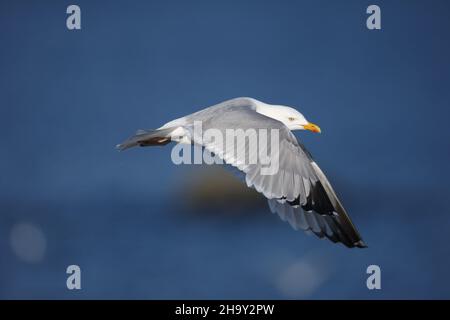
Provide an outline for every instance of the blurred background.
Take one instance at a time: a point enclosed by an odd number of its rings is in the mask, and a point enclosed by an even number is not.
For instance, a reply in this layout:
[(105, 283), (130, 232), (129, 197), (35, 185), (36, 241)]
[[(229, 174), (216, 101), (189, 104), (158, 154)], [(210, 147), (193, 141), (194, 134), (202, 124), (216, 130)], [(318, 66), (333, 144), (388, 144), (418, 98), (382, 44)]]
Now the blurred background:
[[(81, 31), (69, 31), (66, 27), (68, 1), (0, 1), (0, 299), (32, 298), (222, 299), (335, 299), (450, 298), (449, 134), (450, 58), (450, 5), (448, 1), (374, 1), (381, 8), (382, 31), (371, 31), (366, 28), (366, 9), (373, 1), (249, 1), (75, 1), (81, 8)], [(168, 121), (216, 103), (238, 96), (250, 96), (266, 102), (294, 106), (322, 128), (323, 134), (297, 133), (332, 182), (369, 248), (365, 250), (350, 249), (295, 231), (271, 212), (262, 197), (242, 185), (220, 167), (176, 166), (170, 160), (171, 148), (141, 148), (119, 153), (113, 147), (140, 128), (156, 128)], [(72, 264), (81, 266), (81, 291), (66, 289), (66, 267)], [(382, 267), (381, 290), (368, 291), (366, 268), (373, 263)]]

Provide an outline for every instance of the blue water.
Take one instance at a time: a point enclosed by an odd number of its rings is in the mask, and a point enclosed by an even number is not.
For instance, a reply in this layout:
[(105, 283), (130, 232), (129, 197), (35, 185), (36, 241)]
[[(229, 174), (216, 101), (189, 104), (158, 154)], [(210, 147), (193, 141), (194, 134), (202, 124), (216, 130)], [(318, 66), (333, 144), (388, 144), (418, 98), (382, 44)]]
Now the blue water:
[[(367, 1), (113, 1), (76, 1), (82, 11), (82, 31), (68, 31), (65, 26), (67, 3), (59, 1), (20, 2), (0, 1), (0, 255), (0, 298), (272, 298), (309, 299), (450, 298), (449, 193), (450, 132), (448, 128), (450, 92), (449, 4), (445, 1), (376, 1), (382, 11), (382, 31), (368, 31), (365, 25)], [(321, 135), (297, 133), (330, 178), (369, 247), (365, 250), (351, 250), (295, 231), (260, 205), (235, 213), (214, 206), (201, 209), (201, 214), (187, 205), (181, 191), (188, 180), (184, 174), (192, 168), (174, 166), (170, 160), (170, 147), (138, 149), (118, 154), (113, 147), (139, 128), (152, 128), (206, 106), (237, 96), (251, 96), (267, 102), (294, 106), (323, 129)], [(82, 290), (69, 292), (66, 287), (66, 266), (77, 263), (82, 269)], [(369, 291), (366, 286), (366, 268), (373, 263), (382, 269), (382, 290)], [(37, 231), (28, 238), (16, 230), (25, 224)]]

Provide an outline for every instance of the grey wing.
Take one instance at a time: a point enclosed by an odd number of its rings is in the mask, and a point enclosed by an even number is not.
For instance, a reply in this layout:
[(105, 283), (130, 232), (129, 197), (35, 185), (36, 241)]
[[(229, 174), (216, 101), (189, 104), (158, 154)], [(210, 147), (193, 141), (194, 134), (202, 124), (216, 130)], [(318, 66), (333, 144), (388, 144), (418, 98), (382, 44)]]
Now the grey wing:
[[(213, 140), (207, 141), (193, 130), (192, 126), (187, 128), (191, 133), (191, 137), (194, 143), (203, 145), (206, 149), (222, 159), (228, 164), (237, 168), (245, 174), (245, 181), (249, 187), (253, 187), (267, 198), (272, 212), (278, 213), (282, 220), (288, 221), (294, 229), (310, 230), (320, 238), (326, 237), (335, 242), (340, 242), (349, 247), (366, 247), (327, 179), (310, 155), (285, 125), (278, 121), (257, 113), (252, 107), (236, 107), (216, 112), (208, 117), (201, 119), (203, 132), (209, 129), (219, 130), (225, 138), (227, 129), (240, 129), (244, 130), (253, 129), (257, 131), (261, 129), (277, 129), (279, 136), (279, 146), (278, 150), (273, 149), (270, 139), (262, 146), (263, 150), (255, 150), (249, 147), (248, 139), (243, 143), (237, 145), (233, 152)], [(259, 160), (251, 165), (248, 160), (252, 152), (262, 152), (278, 160), (278, 170), (269, 175), (261, 173), (261, 169), (264, 165)]]

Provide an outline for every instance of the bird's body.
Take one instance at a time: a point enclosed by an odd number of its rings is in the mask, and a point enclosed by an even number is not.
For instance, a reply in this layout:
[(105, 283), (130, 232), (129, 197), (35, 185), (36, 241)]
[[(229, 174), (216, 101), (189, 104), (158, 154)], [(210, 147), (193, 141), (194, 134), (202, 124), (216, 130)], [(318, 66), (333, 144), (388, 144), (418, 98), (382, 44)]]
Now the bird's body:
[[(245, 174), (245, 181), (249, 187), (253, 187), (267, 198), (272, 212), (277, 212), (282, 219), (289, 222), (293, 228), (312, 232), (321, 238), (326, 237), (335, 242), (341, 242), (349, 247), (366, 247), (327, 179), (304, 146), (297, 141), (291, 130), (309, 130), (315, 132), (321, 132), (319, 127), (307, 121), (301, 113), (291, 107), (270, 105), (252, 98), (236, 98), (215, 105), (167, 123), (155, 130), (143, 130), (116, 147), (121, 150), (136, 146), (164, 145), (172, 141), (179, 143), (200, 145), (222, 159), (227, 164), (235, 167)], [(262, 174), (263, 164), (260, 160), (251, 164), (245, 157), (254, 153), (258, 159), (259, 154), (246, 142), (237, 145), (237, 149), (241, 148), (243, 152), (231, 152), (221, 144), (214, 140), (203, 139), (202, 134), (193, 129), (196, 123), (202, 123), (202, 132), (213, 129), (225, 136), (228, 130), (278, 130), (277, 150), (269, 143), (263, 147), (272, 158), (277, 157), (277, 171), (270, 174)]]

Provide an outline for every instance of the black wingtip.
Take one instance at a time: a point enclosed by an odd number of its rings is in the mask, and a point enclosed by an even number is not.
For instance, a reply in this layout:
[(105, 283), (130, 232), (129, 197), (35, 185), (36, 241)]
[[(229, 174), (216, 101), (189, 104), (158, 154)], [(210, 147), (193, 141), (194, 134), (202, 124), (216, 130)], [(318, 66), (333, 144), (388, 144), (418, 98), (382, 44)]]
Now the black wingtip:
[(365, 242), (361, 240), (356, 243), (354, 245), (359, 248), (368, 248), (368, 246), (364, 243)]

